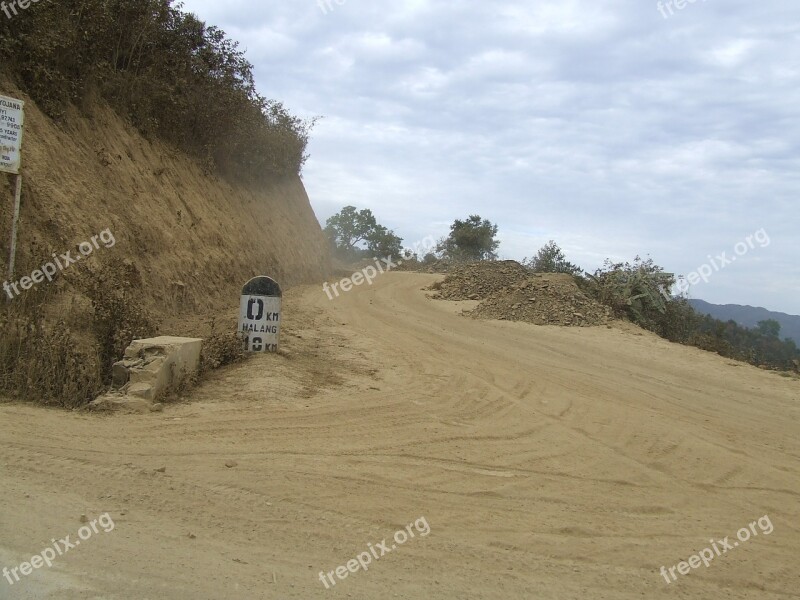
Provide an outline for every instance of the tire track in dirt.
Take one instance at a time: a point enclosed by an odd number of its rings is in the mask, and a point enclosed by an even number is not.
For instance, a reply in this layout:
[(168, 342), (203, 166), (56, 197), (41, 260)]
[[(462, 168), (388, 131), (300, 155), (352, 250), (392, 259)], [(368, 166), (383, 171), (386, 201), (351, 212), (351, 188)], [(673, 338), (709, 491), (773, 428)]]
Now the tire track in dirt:
[[(787, 598), (798, 588), (797, 494), (800, 490), (797, 385), (748, 367), (730, 367), (723, 358), (674, 345), (625, 327), (567, 329), (465, 319), (458, 314), (464, 305), (428, 300), (422, 291), (436, 276), (392, 272), (331, 302), (318, 287), (294, 290), (286, 298), (292, 316), (282, 355), (258, 357), (217, 372), (179, 404), (157, 415), (90, 417), (15, 405), (0, 406), (0, 554), (19, 561), (54, 535), (75, 531), (77, 514), (109, 510), (119, 522), (116, 530), (68, 557), (62, 571), (103, 598), (330, 598), (559, 598), (706, 598), (721, 592), (730, 598)], [(757, 538), (705, 569), (667, 587), (657, 568), (683, 560), (711, 537), (729, 535), (768, 512), (776, 531)], [(318, 580), (318, 572), (336, 567), (421, 516), (429, 519), (431, 535), (412, 541), (327, 591)], [(74, 584), (49, 597), (93, 597)]]

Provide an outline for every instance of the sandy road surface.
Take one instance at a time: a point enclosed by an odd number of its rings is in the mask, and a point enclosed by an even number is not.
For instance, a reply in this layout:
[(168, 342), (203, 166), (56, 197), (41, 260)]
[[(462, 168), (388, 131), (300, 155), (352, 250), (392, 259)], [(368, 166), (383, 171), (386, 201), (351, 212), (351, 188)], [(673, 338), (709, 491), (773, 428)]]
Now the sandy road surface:
[[(436, 277), (394, 272), (331, 302), (318, 287), (294, 290), (287, 300), (285, 355), (260, 357), (216, 373), (184, 403), (147, 416), (100, 416), (72, 414), (12, 404), (0, 405), (0, 566), (14, 567), (49, 545), (52, 538), (76, 537), (82, 513), (92, 518), (108, 511), (116, 525), (112, 532), (101, 532), (12, 587), (0, 578), (0, 598), (117, 599), (510, 598), (736, 598), (783, 599), (800, 596), (800, 383), (625, 328), (564, 329), (503, 322), (478, 322), (458, 315), (464, 304), (427, 300), (421, 289)], [(725, 536), (735, 541), (736, 531), (767, 514), (773, 527), (669, 585), (659, 573)], [(317, 578), (377, 544), (423, 516), (430, 528), (328, 590)]]

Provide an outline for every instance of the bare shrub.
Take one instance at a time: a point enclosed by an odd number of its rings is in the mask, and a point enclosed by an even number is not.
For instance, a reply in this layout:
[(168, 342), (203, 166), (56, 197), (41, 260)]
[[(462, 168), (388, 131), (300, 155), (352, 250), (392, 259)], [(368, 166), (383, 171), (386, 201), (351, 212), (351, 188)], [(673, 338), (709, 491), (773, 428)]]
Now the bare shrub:
[(102, 388), (100, 362), (97, 355), (91, 351), (82, 351), (75, 336), (64, 321), (59, 321), (49, 328), (44, 326), (39, 320), (21, 316), (13, 317), (6, 313), (0, 316), (0, 323), (4, 333), (0, 338), (0, 390), (12, 396), (21, 396), (38, 403), (73, 408), (84, 405), (96, 396)]
[(229, 331), (221, 332), (216, 332), (216, 324), (212, 321), (210, 335), (203, 341), (200, 370), (202, 374), (229, 364), (233, 364), (244, 360), (246, 356), (244, 346), (244, 342), (238, 333)]
[(155, 336), (156, 328), (153, 319), (138, 300), (140, 295), (137, 289), (141, 284), (141, 279), (135, 266), (128, 262), (112, 259), (100, 272), (89, 279), (87, 292), (94, 312), (92, 327), (97, 346), (97, 350), (102, 370), (104, 383), (110, 384), (113, 364), (123, 355), (124, 351), (134, 339), (150, 337)]

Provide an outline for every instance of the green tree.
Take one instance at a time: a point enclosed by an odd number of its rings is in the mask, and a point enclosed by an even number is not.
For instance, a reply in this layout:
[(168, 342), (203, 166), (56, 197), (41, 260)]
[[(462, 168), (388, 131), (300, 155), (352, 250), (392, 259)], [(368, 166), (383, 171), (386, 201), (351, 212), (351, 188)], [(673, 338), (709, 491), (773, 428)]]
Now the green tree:
[(402, 239), (392, 231), (379, 224), (370, 209), (359, 210), (353, 206), (346, 206), (337, 214), (329, 218), (326, 222), (325, 232), (335, 251), (342, 258), (348, 260), (354, 260), (367, 255), (384, 257), (391, 256), (400, 256), (402, 249)]
[(757, 327), (759, 332), (763, 335), (770, 337), (778, 338), (780, 333), (781, 326), (779, 322), (773, 319), (766, 320), (758, 321)]
[(367, 240), (377, 226), (377, 222), (370, 209), (366, 209), (359, 211), (353, 206), (346, 206), (340, 212), (329, 218), (326, 222), (325, 232), (336, 248), (349, 252), (353, 251), (358, 243)]
[(497, 256), (496, 251), (500, 243), (496, 238), (498, 227), (487, 220), (477, 215), (472, 215), (467, 219), (463, 221), (457, 219), (451, 226), (449, 236), (441, 240), (437, 246), (437, 251), (444, 257), (452, 260), (465, 261), (496, 260)]
[(399, 257), (402, 253), (402, 238), (394, 234), (394, 232), (380, 225), (376, 226), (366, 239), (367, 249), (374, 257)]
[(536, 256), (530, 259), (523, 259), (522, 264), (535, 272), (544, 273), (566, 273), (572, 275), (579, 275), (583, 273), (583, 269), (567, 260), (561, 248), (557, 245), (555, 241), (551, 240), (539, 250)]

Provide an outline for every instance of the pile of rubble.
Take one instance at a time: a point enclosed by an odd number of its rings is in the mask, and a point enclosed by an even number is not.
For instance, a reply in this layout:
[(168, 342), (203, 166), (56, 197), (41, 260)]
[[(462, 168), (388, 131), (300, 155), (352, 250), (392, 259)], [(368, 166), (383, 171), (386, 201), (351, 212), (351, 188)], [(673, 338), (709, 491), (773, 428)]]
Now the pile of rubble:
[(449, 300), (482, 300), (497, 292), (507, 289), (529, 277), (529, 272), (521, 265), (515, 261), (485, 261), (452, 267), (443, 281), (434, 285), (431, 289), (438, 292), (437, 298)]
[(437, 292), (431, 297), (452, 300), (483, 300), (469, 315), (475, 318), (522, 321), (539, 325), (590, 326), (607, 324), (612, 318), (611, 310), (584, 294), (578, 287), (573, 277), (566, 274), (533, 274), (514, 261), (499, 261), (473, 264), (456, 268), (441, 282), (431, 288)]

